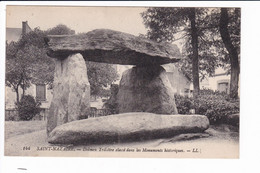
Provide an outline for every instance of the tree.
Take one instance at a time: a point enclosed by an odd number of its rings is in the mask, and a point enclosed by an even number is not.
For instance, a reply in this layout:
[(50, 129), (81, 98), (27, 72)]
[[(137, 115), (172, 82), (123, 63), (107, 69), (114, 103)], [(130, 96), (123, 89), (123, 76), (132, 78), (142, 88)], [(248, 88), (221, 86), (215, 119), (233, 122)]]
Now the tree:
[(31, 54), (31, 56), (32, 62), (30, 63), (32, 68), (32, 76), (31, 83), (36, 84), (45, 84), (50, 86), (51, 88), (54, 78), (54, 61), (52, 58), (48, 57), (46, 53), (47, 49), (47, 46), (45, 42), (46, 34), (45, 32), (40, 30), (36, 28), (34, 31), (27, 34), (23, 36), (21, 41), (25, 41), (27, 43), (26, 44), (22, 46), (27, 47), (31, 49), (27, 54), (27, 56)]
[(191, 43), (192, 52), (191, 52), (190, 56), (192, 56), (192, 76), (194, 88), (194, 92), (193, 93), (194, 97), (197, 97), (200, 89), (199, 84), (199, 65), (198, 42), (198, 29), (197, 18), (205, 13), (204, 9), (188, 8), (149, 8), (146, 12), (142, 13), (142, 18), (143, 16), (145, 26), (149, 29), (148, 32), (148, 37), (154, 40), (159, 41), (167, 41), (171, 42), (175, 41), (175, 34), (177, 33), (182, 34), (181, 39), (186, 37), (190, 37)]
[(31, 51), (28, 49), (20, 49), (19, 51), (19, 45), (12, 42), (8, 46), (7, 44), (6, 67), (6, 85), (12, 88), (16, 93), (16, 101), (18, 104), (19, 100), (19, 87), (21, 87), (23, 91), (23, 96), (25, 92), (25, 91), (30, 85), (30, 81), (32, 78), (31, 73), (32, 75), (32, 68), (31, 63), (32, 65), (32, 59), (31, 59), (29, 54), (27, 54)]
[(47, 30), (45, 33), (48, 35), (71, 35), (75, 34), (75, 31), (71, 29), (65, 25), (64, 24), (60, 24), (52, 28)]
[[(237, 9), (233, 9), (221, 8), (221, 11), (219, 23), (219, 29), (221, 37), (226, 48), (229, 54), (230, 62), (231, 66), (231, 70), (230, 91), (230, 97), (233, 98), (238, 98), (238, 85), (240, 69), (239, 64), (239, 59), (240, 32), (240, 9), (236, 8)], [(231, 17), (228, 13), (232, 13)]]
[[(76, 32), (64, 25), (58, 25), (53, 28), (46, 31), (42, 31), (37, 28), (33, 31), (26, 34), (22, 36), (18, 42), (12, 42), (9, 44), (6, 43), (6, 85), (12, 88), (16, 92), (17, 98), (17, 103), (19, 103), (19, 88), (22, 88), (23, 91), (22, 96), (25, 94), (25, 90), (30, 87), (32, 83), (35, 84), (47, 84), (52, 88), (54, 77), (54, 72), (55, 64), (53, 59), (47, 56), (46, 52), (47, 48), (45, 41), (47, 34), (64, 35), (73, 34)], [(97, 96), (108, 96), (109, 92), (108, 88), (118, 77), (117, 73), (113, 65), (108, 64), (91, 62), (87, 62), (88, 76), (91, 87), (91, 94)]]
[(99, 97), (105, 96), (109, 96), (109, 91), (108, 89), (112, 83), (116, 81), (118, 79), (118, 75), (116, 69), (110, 64), (104, 63), (90, 62), (88, 61), (86, 62), (87, 66), (87, 70), (88, 78), (90, 83), (91, 95), (96, 96), (101, 96)]
[(53, 28), (49, 29), (46, 31), (42, 31), (38, 28), (36, 28), (32, 31), (23, 35), (17, 42), (6, 43), (6, 85), (12, 88), (16, 93), (16, 102), (19, 103), (19, 88), (23, 89), (22, 98), (25, 94), (25, 90), (30, 87), (32, 83), (35, 84), (45, 84), (52, 88), (52, 84), (54, 79), (54, 60), (46, 55), (46, 50), (47, 46), (45, 41), (47, 34), (54, 35), (68, 35), (76, 33), (65, 25), (60, 24)]
[[(224, 67), (225, 65), (222, 60), (226, 55), (226, 51), (223, 50), (224, 46), (221, 40), (218, 29), (219, 13), (219, 8), (199, 8), (198, 10), (200, 15), (196, 18), (197, 24), (198, 46), (198, 52), (199, 62), (198, 66), (199, 70), (199, 77), (201, 81), (206, 77), (210, 77), (214, 76), (216, 67)], [(182, 70), (185, 74), (192, 78), (192, 52), (191, 37), (187, 37), (184, 39), (183, 54), (183, 59), (177, 64)]]
[[(237, 92), (239, 69), (239, 62), (240, 28), (240, 9), (227, 9), (228, 13), (224, 14), (220, 13), (220, 8), (149, 8), (146, 12), (142, 13), (144, 23), (149, 30), (147, 36), (152, 39), (158, 41), (164, 41), (173, 42), (182, 40), (183, 44), (183, 53), (184, 57), (177, 65), (184, 73), (186, 75), (193, 79), (194, 91), (195, 91), (194, 96), (196, 97), (199, 87), (199, 78), (202, 79), (206, 76), (213, 76), (216, 67), (230, 68), (229, 63), (231, 66), (231, 88), (230, 94), (233, 98), (237, 97)], [(236, 51), (238, 56), (234, 55)], [(228, 58), (230, 57), (238, 57), (236, 58)], [(233, 49), (231, 44), (234, 44)]]
[(196, 98), (199, 94), (200, 87), (199, 82), (199, 67), (198, 43), (198, 37), (196, 19), (196, 9), (194, 8), (190, 8), (190, 11), (186, 14), (188, 14), (188, 19), (190, 20), (191, 38), (191, 42), (193, 54), (192, 61), (192, 69), (193, 83), (194, 89), (193, 94), (194, 92), (194, 98)]
[(31, 86), (31, 83), (36, 83), (47, 84), (52, 83), (53, 79), (53, 74), (54, 70), (53, 60), (46, 55), (46, 45), (44, 40), (46, 36), (43, 31), (42, 31), (37, 28), (32, 31), (28, 33), (23, 35), (17, 42), (11, 42), (10, 44), (6, 44), (6, 85), (12, 88), (16, 93), (16, 102), (19, 103), (19, 88), (22, 88), (23, 91), (22, 96), (25, 94), (25, 90)]

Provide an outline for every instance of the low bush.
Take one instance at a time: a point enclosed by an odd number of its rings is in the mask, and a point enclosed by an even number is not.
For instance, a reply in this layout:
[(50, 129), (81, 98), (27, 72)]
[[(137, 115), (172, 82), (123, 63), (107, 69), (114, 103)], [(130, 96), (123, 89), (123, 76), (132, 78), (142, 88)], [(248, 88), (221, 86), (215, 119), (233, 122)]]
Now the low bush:
[(18, 115), (18, 111), (15, 109), (6, 109), (5, 112), (5, 121), (18, 121), (19, 119)]
[(25, 95), (21, 98), (20, 102), (16, 104), (19, 118), (20, 120), (27, 121), (31, 120), (33, 117), (39, 113), (40, 113), (40, 107), (41, 103), (40, 102), (36, 102), (34, 98), (30, 95)]
[(206, 90), (202, 90), (201, 89), (199, 97), (195, 99), (181, 96), (177, 96), (175, 97), (176, 101), (176, 105), (179, 113), (182, 114), (189, 114), (189, 110), (191, 109), (195, 109), (195, 113), (198, 114), (206, 115), (208, 118), (211, 124), (215, 124), (224, 123), (227, 121), (226, 117), (232, 114), (239, 113), (239, 100), (230, 99), (228, 95), (224, 93), (216, 92), (218, 91)]
[(186, 96), (175, 95), (175, 101), (177, 109), (179, 114), (190, 114), (190, 109), (194, 109), (194, 104), (193, 99)]

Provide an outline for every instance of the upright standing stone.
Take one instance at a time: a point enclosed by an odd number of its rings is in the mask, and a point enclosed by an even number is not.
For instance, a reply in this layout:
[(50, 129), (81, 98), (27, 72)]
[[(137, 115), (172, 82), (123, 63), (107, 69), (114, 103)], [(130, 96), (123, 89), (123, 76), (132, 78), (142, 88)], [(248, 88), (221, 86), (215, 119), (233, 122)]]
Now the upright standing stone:
[(158, 65), (156, 66), (145, 66), (141, 67), (137, 66), (124, 72), (120, 82), (118, 94), (117, 96), (118, 98), (119, 113), (134, 112), (147, 112), (161, 114), (177, 114), (177, 109), (175, 103), (174, 94), (173, 89), (167, 76), (166, 72), (163, 67)]
[(82, 116), (87, 116), (90, 106), (90, 86), (87, 75), (87, 70), (85, 61), (81, 54), (73, 54), (64, 59), (57, 59), (55, 66), (54, 82), (53, 93), (53, 98), (50, 106), (47, 123), (47, 133), (49, 134), (55, 127), (65, 123), (77, 120)]

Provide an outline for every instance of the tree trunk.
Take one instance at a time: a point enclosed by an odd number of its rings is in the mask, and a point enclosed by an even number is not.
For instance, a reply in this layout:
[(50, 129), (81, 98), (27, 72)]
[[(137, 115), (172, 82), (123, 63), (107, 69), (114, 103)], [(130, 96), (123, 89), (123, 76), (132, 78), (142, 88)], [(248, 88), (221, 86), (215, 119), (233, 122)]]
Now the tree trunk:
[(18, 105), (19, 101), (19, 88), (18, 86), (15, 90), (16, 94), (16, 98), (17, 100), (16, 102)]
[(21, 98), (24, 96), (25, 92), (25, 87), (24, 74), (23, 76), (24, 71), (21, 75), (21, 81), (20, 85), (22, 89), (22, 94)]
[(22, 98), (25, 94), (25, 88), (23, 84), (22, 91), (23, 89)]
[(192, 41), (191, 39), (192, 44), (193, 56), (192, 62), (192, 66), (193, 84), (194, 89), (193, 92), (193, 97), (196, 98), (199, 94), (200, 90), (199, 81), (199, 70), (198, 53), (198, 37), (196, 23), (196, 13), (195, 8), (190, 8), (190, 12), (188, 16), (190, 21), (191, 27), (191, 33)]
[(221, 37), (226, 48), (229, 54), (231, 66), (231, 71), (230, 90), (230, 97), (233, 98), (238, 98), (238, 89), (239, 71), (239, 67), (238, 54), (236, 48), (232, 43), (229, 32), (228, 31), (228, 26), (229, 18), (228, 13), (226, 8), (221, 8), (221, 14), (220, 19), (219, 26)]

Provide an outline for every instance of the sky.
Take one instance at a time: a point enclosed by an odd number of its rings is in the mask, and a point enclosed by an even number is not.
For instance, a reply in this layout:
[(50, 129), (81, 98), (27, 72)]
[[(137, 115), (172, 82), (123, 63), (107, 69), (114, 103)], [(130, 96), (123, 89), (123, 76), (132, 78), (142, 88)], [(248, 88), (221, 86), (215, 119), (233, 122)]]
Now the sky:
[(146, 10), (145, 8), (133, 7), (77, 7), (47, 6), (7, 6), (6, 12), (6, 27), (21, 28), (22, 24), (22, 21), (28, 21), (28, 23), (31, 28), (40, 27), (40, 29), (45, 30), (54, 27), (59, 24), (64, 24), (78, 33), (87, 32), (96, 29), (111, 29), (132, 34), (137, 36), (140, 34), (146, 34), (146, 30), (140, 13)]

